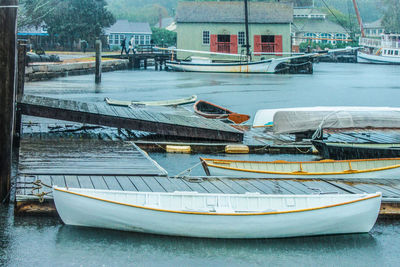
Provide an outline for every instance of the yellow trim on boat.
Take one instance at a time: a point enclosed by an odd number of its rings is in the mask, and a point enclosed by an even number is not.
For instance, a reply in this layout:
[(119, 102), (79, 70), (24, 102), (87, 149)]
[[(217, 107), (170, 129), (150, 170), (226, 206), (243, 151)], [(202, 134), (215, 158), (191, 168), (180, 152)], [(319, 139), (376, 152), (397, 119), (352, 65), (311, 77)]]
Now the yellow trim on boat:
[(223, 213), (201, 212), (197, 212), (179, 211), (160, 209), (141, 206), (113, 201), (99, 198), (86, 195), (57, 188), (52, 187), (54, 190), (75, 195), (101, 201), (119, 205), (149, 210), (165, 212), (174, 213), (184, 214), (203, 215), (210, 215), (233, 216), (239, 216), (262, 215), (267, 215), (282, 214), (302, 212), (317, 210), (334, 207), (341, 206), (358, 202), (375, 198), (379, 197), (383, 194), (377, 193), (374, 195), (354, 200), (335, 204), (318, 207), (306, 209), (293, 210), (287, 211), (270, 212), (252, 213)]
[(400, 158), (384, 159), (376, 159), (354, 160), (342, 160), (326, 162), (311, 161), (303, 162), (259, 162), (249, 161), (229, 160), (225, 160), (224, 163), (225, 165), (228, 162), (252, 163), (261, 164), (265, 163), (272, 164), (276, 163), (289, 164), (293, 164), (316, 163), (323, 163), (348, 162), (350, 169), (337, 172), (310, 172), (302, 171), (302, 165), (301, 167), (301, 171), (288, 172), (268, 171), (245, 169), (223, 166), (218, 165), (208, 162), (209, 161), (218, 163), (218, 160), (211, 159), (201, 158), (205, 163), (209, 167), (213, 167), (217, 168), (237, 171), (246, 172), (267, 174), (290, 175), (336, 175), (354, 173), (363, 173), (393, 169), (400, 167), (400, 164), (377, 168), (362, 170), (355, 170), (351, 168), (351, 162), (355, 162), (385, 160), (400, 160)]

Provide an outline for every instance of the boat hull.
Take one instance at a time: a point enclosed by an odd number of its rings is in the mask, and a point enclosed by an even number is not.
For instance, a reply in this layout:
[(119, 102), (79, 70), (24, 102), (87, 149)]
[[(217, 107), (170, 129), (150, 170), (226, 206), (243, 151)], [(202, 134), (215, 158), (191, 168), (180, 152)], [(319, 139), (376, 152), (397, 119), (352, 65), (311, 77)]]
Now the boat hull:
[(167, 61), (166, 66), (171, 69), (175, 71), (192, 72), (209, 72), (216, 73), (214, 72), (227, 73), (275, 73), (276, 64), (274, 64), (274, 60), (266, 60), (268, 61), (263, 61), (247, 63), (207, 63), (205, 64), (199, 63), (183, 62)]
[(397, 168), (390, 169), (379, 171), (368, 172), (360, 173), (332, 174), (333, 175), (327, 174), (322, 175), (318, 174), (317, 175), (297, 174), (281, 174), (265, 173), (246, 171), (233, 170), (229, 169), (225, 169), (214, 167), (208, 166), (208, 172), (210, 176), (219, 176), (247, 178), (256, 178), (279, 179), (372, 179), (376, 178), (385, 179), (398, 179), (400, 176), (400, 172), (399, 167)]
[[(63, 191), (53, 190), (54, 198), (57, 210), (64, 223), (70, 225), (94, 227), (167, 235), (214, 238), (275, 238), (333, 234), (356, 233), (369, 232), (377, 218), (380, 206), (381, 195), (366, 198), (356, 202), (325, 208), (281, 214), (251, 215), (225, 215), (191, 214), (190, 212), (185, 214), (141, 208), (117, 204), (97, 199), (80, 196)], [(118, 194), (118, 191), (110, 191), (111, 194)], [(296, 203), (292, 195), (290, 202)]]
[(378, 64), (400, 64), (400, 57), (398, 56), (386, 56), (374, 55), (363, 53), (359, 51), (358, 50), (357, 57), (357, 62), (359, 63)]

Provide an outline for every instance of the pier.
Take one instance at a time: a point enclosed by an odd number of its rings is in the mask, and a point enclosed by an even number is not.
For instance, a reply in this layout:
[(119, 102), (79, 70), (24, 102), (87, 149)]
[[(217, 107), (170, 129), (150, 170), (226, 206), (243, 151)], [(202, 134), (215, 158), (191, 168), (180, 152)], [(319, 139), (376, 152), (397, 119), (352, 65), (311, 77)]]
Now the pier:
[(239, 142), (243, 140), (243, 132), (240, 131), (222, 122), (215, 120), (210, 120), (196, 115), (184, 109), (178, 108), (162, 108), (156, 109), (140, 107), (129, 107), (111, 106), (105, 103), (89, 103), (70, 100), (66, 100), (35, 96), (25, 95), (17, 105), (23, 115), (27, 115), (90, 124), (129, 129), (155, 133), (168, 136), (173, 136), (189, 138), (196, 138), (208, 140), (213, 140)]

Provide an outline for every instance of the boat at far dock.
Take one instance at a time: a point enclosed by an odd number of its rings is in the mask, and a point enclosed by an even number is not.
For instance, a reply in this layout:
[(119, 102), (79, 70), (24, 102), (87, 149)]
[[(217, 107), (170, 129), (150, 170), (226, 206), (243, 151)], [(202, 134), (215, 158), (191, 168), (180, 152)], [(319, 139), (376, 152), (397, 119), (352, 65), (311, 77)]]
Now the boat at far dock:
[(149, 101), (136, 101), (116, 100), (108, 98), (105, 98), (106, 103), (110, 105), (123, 106), (139, 105), (152, 106), (175, 106), (188, 104), (192, 103), (196, 101), (197, 97), (196, 95), (192, 95), (192, 96), (186, 98), (176, 99), (167, 100)]
[(358, 63), (388, 64), (400, 64), (400, 34), (382, 34), (381, 39), (377, 39), (362, 37), (360, 39), (360, 45), (364, 49), (359, 50), (357, 56)]
[(288, 237), (369, 232), (375, 223), (380, 209), (382, 193), (366, 194), (273, 195), (266, 195), (257, 193), (235, 194), (220, 194), (189, 192), (175, 192), (167, 193), (120, 191), (53, 187), (53, 195), (56, 208), (63, 222), (68, 225), (93, 227), (167, 235), (212, 238), (277, 238)]

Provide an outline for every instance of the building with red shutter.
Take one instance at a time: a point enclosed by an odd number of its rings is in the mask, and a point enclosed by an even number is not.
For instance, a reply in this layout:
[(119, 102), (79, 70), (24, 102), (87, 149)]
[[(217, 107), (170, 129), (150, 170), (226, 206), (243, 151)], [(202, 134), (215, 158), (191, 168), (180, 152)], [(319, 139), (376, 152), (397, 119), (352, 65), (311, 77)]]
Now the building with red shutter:
[[(234, 1), (228, 2), (179, 2), (177, 10), (176, 20), (177, 24), (177, 48), (180, 49), (222, 53), (231, 54), (246, 54), (245, 42), (246, 44), (244, 1)], [(253, 60), (258, 60), (262, 57), (266, 58), (282, 56), (285, 53), (291, 51), (291, 24), (293, 21), (293, 4), (257, 2), (248, 2), (248, 8), (249, 30), (249, 42)], [(238, 60), (238, 57), (221, 55), (210, 54), (205, 56), (215, 60)], [(178, 52), (177, 59), (184, 59), (195, 54), (189, 52)]]

